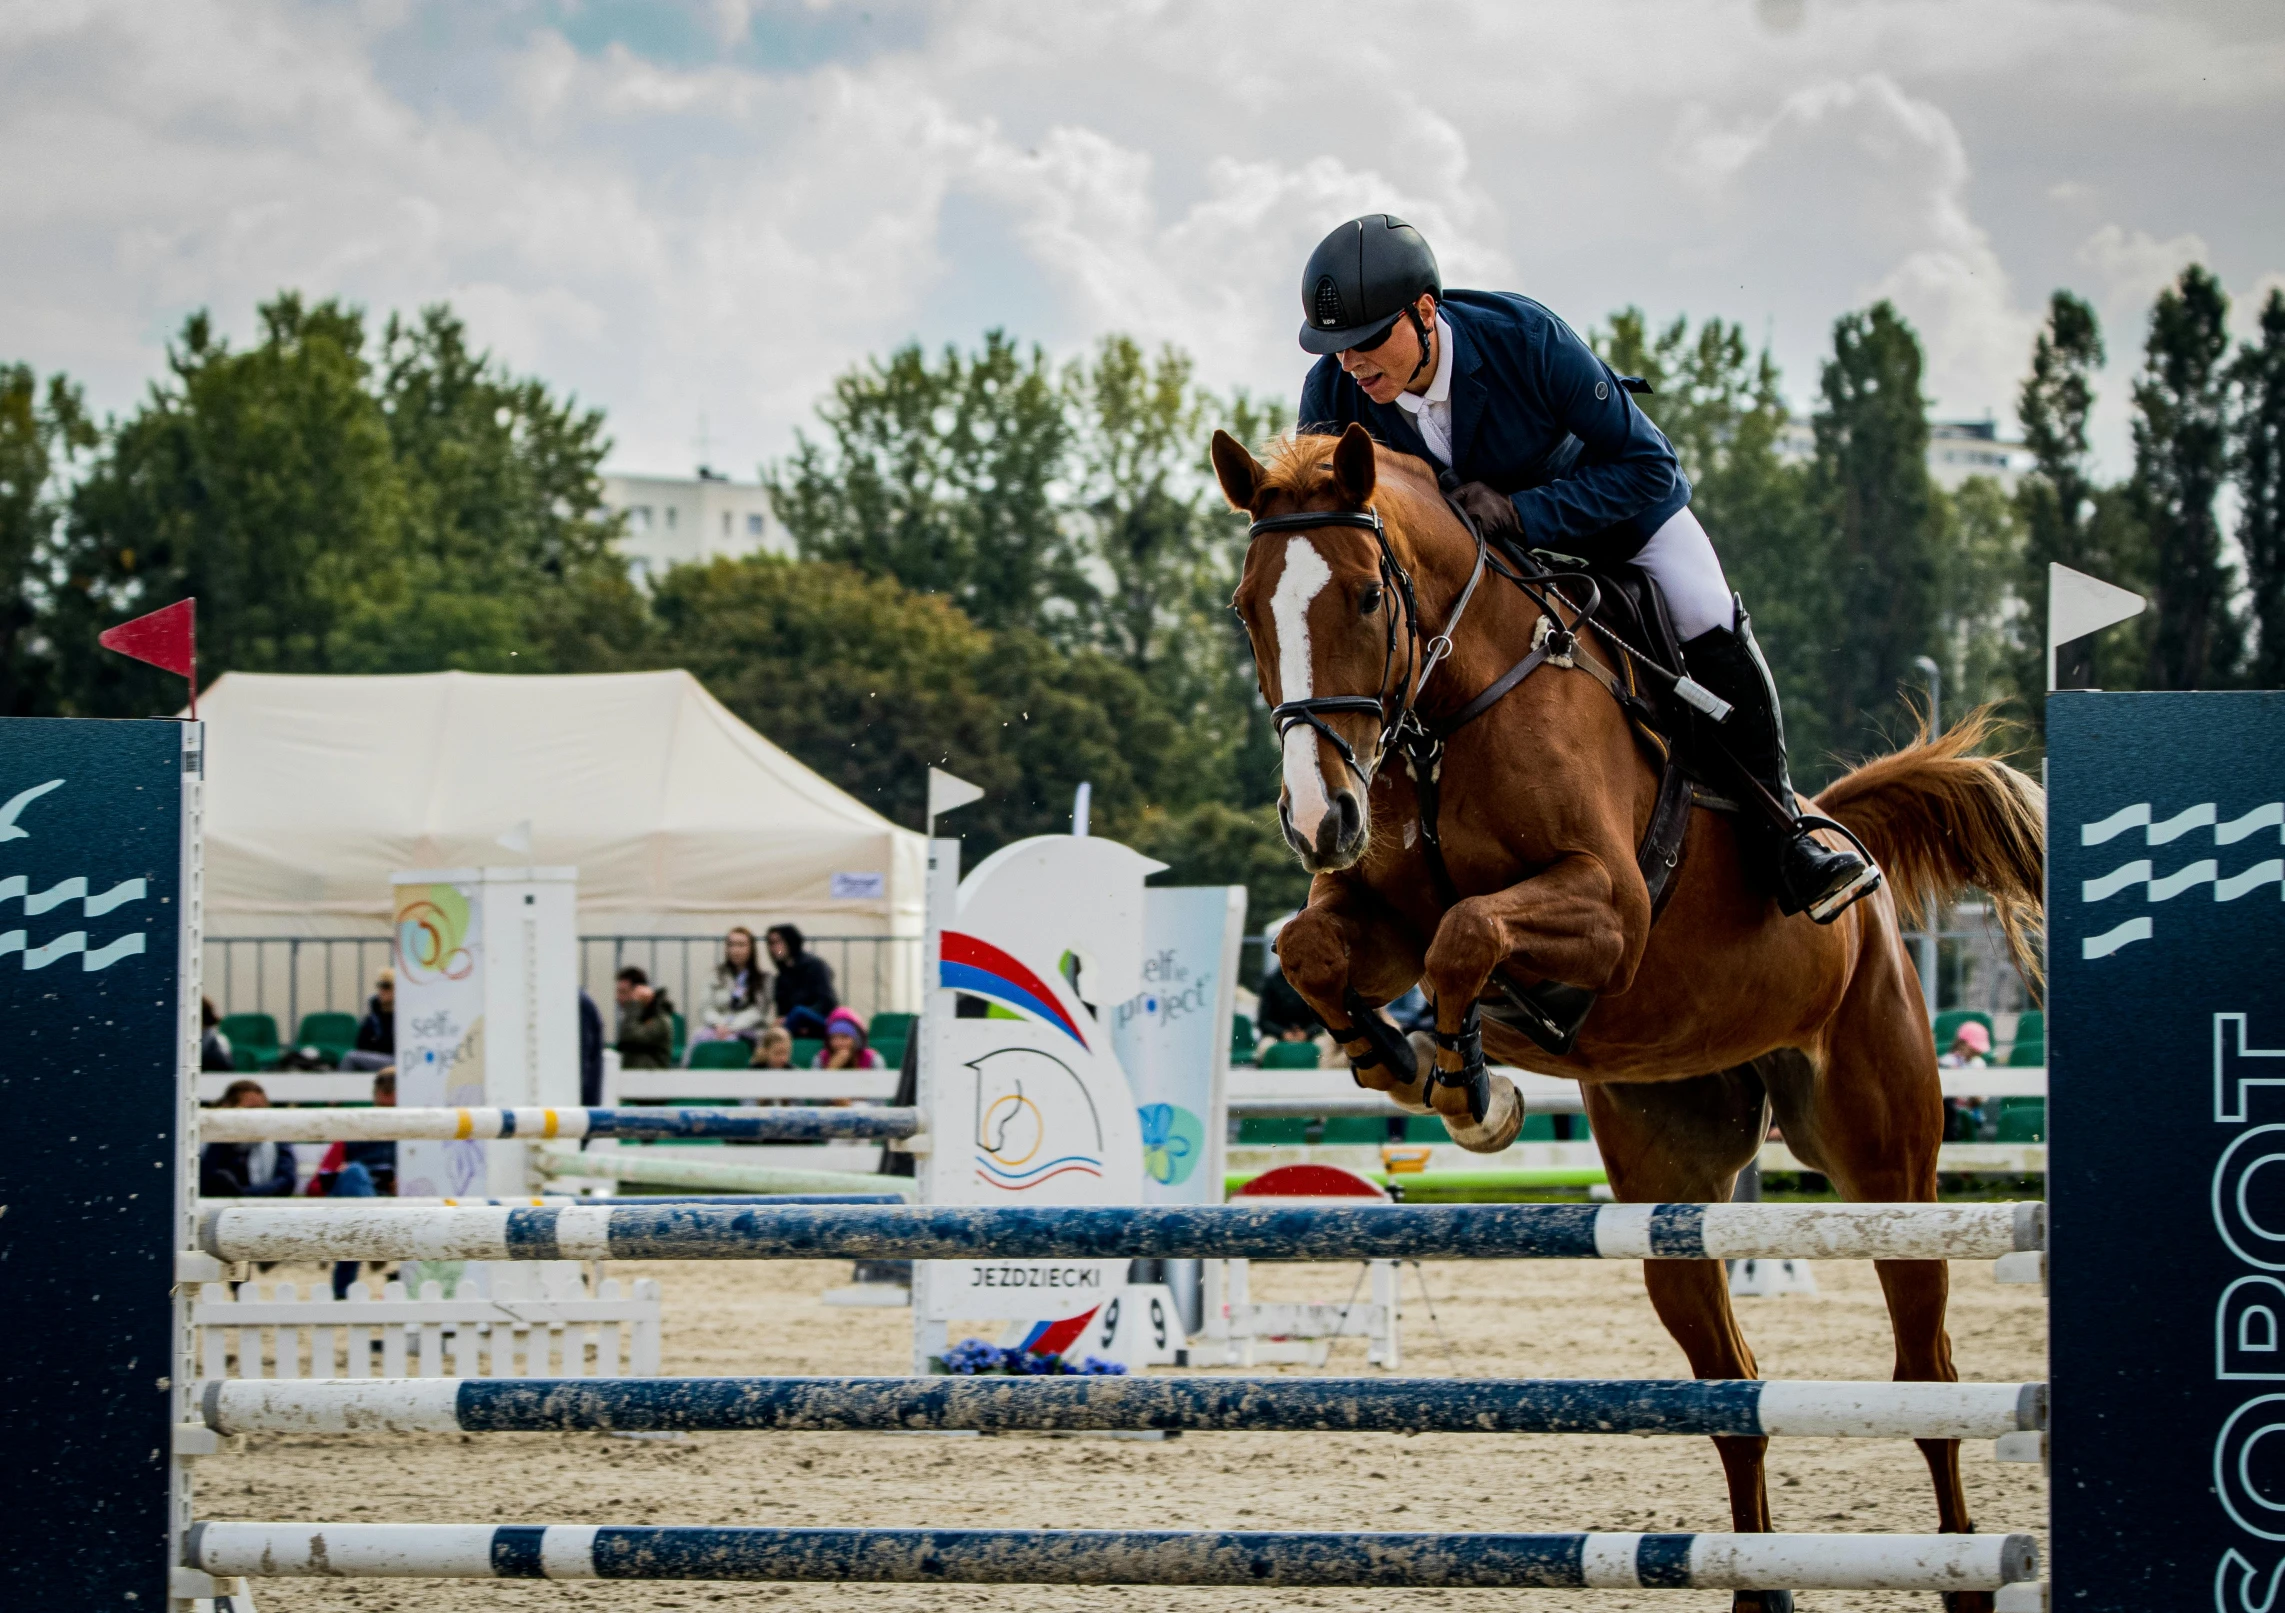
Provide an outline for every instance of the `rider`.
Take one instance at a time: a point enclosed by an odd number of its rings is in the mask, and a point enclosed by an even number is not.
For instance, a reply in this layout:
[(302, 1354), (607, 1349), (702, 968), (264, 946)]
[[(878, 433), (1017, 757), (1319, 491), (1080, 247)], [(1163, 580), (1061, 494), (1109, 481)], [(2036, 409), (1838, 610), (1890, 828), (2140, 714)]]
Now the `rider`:
[(1333, 430), (1360, 421), (1382, 442), (1435, 464), (1450, 495), (1494, 543), (1579, 557), (1600, 568), (1631, 562), (1658, 579), (1694, 679), (1735, 708), (1719, 728), (1728, 751), (1759, 789), (1747, 791), (1746, 810), (1759, 829), (1742, 837), (1786, 914), (1806, 911), (1823, 924), (1880, 884), (1879, 871), (1853, 852), (1827, 847), (1800, 820), (1788, 775), (1779, 698), (1740, 598), (1730, 590), (1709, 537), (1688, 507), (1692, 489), (1668, 440), (1631, 400), (1641, 381), (1616, 375), (1556, 314), (1520, 294), (1444, 289), (1435, 258), (1420, 233), (1392, 215), (1374, 213), (1343, 224), (1317, 245), (1303, 273), (1301, 346), (1319, 357), (1304, 385), (1297, 417), (1303, 430)]

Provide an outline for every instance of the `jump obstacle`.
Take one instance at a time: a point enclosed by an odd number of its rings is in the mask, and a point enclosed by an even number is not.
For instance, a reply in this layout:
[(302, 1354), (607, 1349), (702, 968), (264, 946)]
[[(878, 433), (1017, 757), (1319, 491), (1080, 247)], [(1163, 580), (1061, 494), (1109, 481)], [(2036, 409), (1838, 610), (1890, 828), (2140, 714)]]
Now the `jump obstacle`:
[[(135, 751), (111, 771), (134, 786), (80, 800), (67, 856), (89, 847), (180, 843), (180, 860), (150, 863), (180, 922), (152, 932), (149, 952), (176, 989), (106, 998), (102, 975), (42, 981), (44, 1049), (71, 1047), (79, 1025), (120, 1053), (119, 1102), (174, 1169), (175, 1374), (151, 1397), (151, 1306), (137, 1311), (137, 1346), (112, 1367), (71, 1361), (62, 1331), (42, 1360), (91, 1384), (96, 1404), (27, 1405), (22, 1522), (58, 1534), (57, 1573), (79, 1588), (149, 1582), (131, 1543), (154, 1513), (139, 1490), (106, 1493), (99, 1530), (66, 1528), (89, 1515), (90, 1484), (145, 1471), (152, 1413), (173, 1412), (165, 1532), (176, 1552), (159, 1594), (179, 1613), (199, 1599), (240, 1593), (240, 1576), (731, 1579), (891, 1582), (1615, 1588), (1997, 1590), (2037, 1575), (2030, 1535), (1545, 1534), (802, 1529), (199, 1522), (192, 1508), (191, 1465), (231, 1428), (296, 1424), (323, 1432), (375, 1417), (457, 1429), (686, 1420), (691, 1426), (800, 1427), (1162, 1425), (1193, 1427), (1823, 1433), (2006, 1438), (2044, 1423), (2040, 1385), (1466, 1382), (1278, 1380), (659, 1380), (203, 1382), (182, 1348), (191, 1286), (225, 1277), (224, 1261), (317, 1259), (917, 1259), (977, 1262), (1139, 1258), (1364, 1259), (2042, 1258), (2045, 1219), (2038, 1205), (1267, 1205), (969, 1207), (934, 1204), (248, 1204), (195, 1208), (196, 1101), (197, 725), (37, 723), (45, 748), (24, 765), (60, 779), (109, 747)], [(80, 1152), (54, 1153), (40, 1203), (10, 1195), (11, 1224), (56, 1226), (61, 1215), (149, 1236), (157, 1224), (144, 1211), (90, 1200)], [(69, 1054), (18, 1071), (28, 1130), (42, 1139), (83, 1100)], [(167, 1243), (107, 1267), (103, 1299), (157, 1273)], [(523, 1111), (506, 1110), (493, 1136), (531, 1137)]]
[(687, 1107), (561, 1109), (531, 1108), (466, 1108), (216, 1109), (201, 1113), (203, 1140), (236, 1143), (270, 1141), (452, 1140), (707, 1139), (795, 1143), (850, 1140), (893, 1141), (913, 1138), (924, 1129), (917, 1109), (834, 1107), (729, 1108)]
[(1997, 1439), (2046, 1427), (2044, 1384), (1875, 1383), (1737, 1380), (1465, 1380), (1354, 1378), (951, 1377), (885, 1378), (488, 1379), (471, 1376), (390, 1381), (236, 1380), (207, 1382), (200, 1402), (204, 1424), (216, 1434), (337, 1434), (370, 1432), (701, 1431), (1281, 1431)]
[(1211, 1586), (1695, 1589), (1813, 1588), (1948, 1591), (1994, 1589), (2033, 1577), (2038, 1562), (2031, 1535), (1618, 1534), (1468, 1534), (1266, 1531), (1090, 1531), (231, 1523), (193, 1524), (185, 1555), (206, 1576), (530, 1579), (751, 1580), (786, 1582), (1139, 1584)]
[(1627, 1204), (1080, 1206), (1075, 1207), (590, 1205), (537, 1208), (365, 1208), (334, 1201), (322, 1208), (231, 1207), (201, 1216), (198, 1247), (215, 1260), (880, 1259), (1010, 1259), (1231, 1258), (1297, 1261), (1396, 1259), (1997, 1259), (2044, 1249), (2044, 1206), (2034, 1203), (1924, 1204)]

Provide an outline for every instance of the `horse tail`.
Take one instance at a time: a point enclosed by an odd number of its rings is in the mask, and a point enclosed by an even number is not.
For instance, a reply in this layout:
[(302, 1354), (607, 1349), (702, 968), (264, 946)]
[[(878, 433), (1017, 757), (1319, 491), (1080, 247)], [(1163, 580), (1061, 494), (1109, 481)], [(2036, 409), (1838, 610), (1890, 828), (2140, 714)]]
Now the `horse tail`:
[(2044, 791), (2038, 783), (1996, 756), (1972, 754), (2000, 728), (1987, 706), (1979, 709), (1939, 738), (1930, 739), (1924, 720), (1913, 743), (1859, 765), (1816, 798), (1819, 810), (1845, 825), (1865, 843), (1883, 869), (1901, 912), (1916, 924), (1926, 921), (1932, 902), (1968, 885), (1989, 894), (2018, 968), (2036, 996), (2042, 990), (2041, 933), (2043, 929)]

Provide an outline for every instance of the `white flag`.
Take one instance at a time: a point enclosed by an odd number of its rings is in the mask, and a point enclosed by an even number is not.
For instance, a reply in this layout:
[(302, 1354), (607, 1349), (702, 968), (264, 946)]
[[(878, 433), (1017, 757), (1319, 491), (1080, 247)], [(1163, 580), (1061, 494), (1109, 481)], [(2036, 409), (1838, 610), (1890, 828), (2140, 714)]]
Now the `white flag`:
[(2056, 679), (2055, 647), (2138, 615), (2146, 606), (2144, 597), (2056, 563), (2049, 564), (2048, 659), (2048, 688), (2054, 690)]
[(951, 811), (981, 799), (985, 791), (934, 766), (929, 768), (927, 808), (929, 833), (933, 833), (934, 819), (941, 813)]

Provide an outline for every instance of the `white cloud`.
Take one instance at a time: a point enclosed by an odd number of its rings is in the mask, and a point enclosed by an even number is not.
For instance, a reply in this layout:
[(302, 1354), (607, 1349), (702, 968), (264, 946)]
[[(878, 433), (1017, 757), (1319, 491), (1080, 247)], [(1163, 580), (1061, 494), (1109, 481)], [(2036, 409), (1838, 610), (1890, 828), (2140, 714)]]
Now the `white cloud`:
[(1737, 319), (1773, 339), (1796, 401), (1809, 399), (1834, 316), (1879, 296), (1893, 297), (1927, 340), (1930, 390), (1951, 412), (2006, 411), (2047, 286), (2075, 281), (2099, 302), (2119, 348), (2155, 286), (2207, 246), (2245, 282), (2285, 269), (2285, 224), (2270, 210), (2214, 205), (2181, 219), (2183, 189), (2234, 150), (2253, 183), (2285, 79), (2285, 29), (2185, 7), (2149, 14), (2121, 0), (2005, 0), (1914, 6), (1619, 0), (1605, 7), (1465, 3), (1397, 22), (1362, 0), (1304, 9), (1167, 0), (1048, 9), (1016, 0), (949, 0), (873, 23), (811, 0), (689, 0), (697, 60), (589, 36), (593, 15), (376, 0), (345, 9), (282, 0), (62, 1), (0, 12), (0, 208), (0, 354), (82, 374), (111, 407), (136, 398), (185, 311), (203, 305), (243, 332), (255, 301), (283, 285), (397, 309), (450, 297), (503, 357), (609, 409), (622, 464), (681, 466), (700, 415), (733, 471), (780, 451), (835, 372), (906, 337), (971, 340), (990, 321), (1072, 352), (1113, 328), (1190, 347), (1210, 382), (1290, 392), (1305, 363), (1292, 342), (1302, 255), (1339, 218), (1388, 207), (1429, 232), (1451, 282), (1524, 288), (1584, 327), (1621, 304)]

